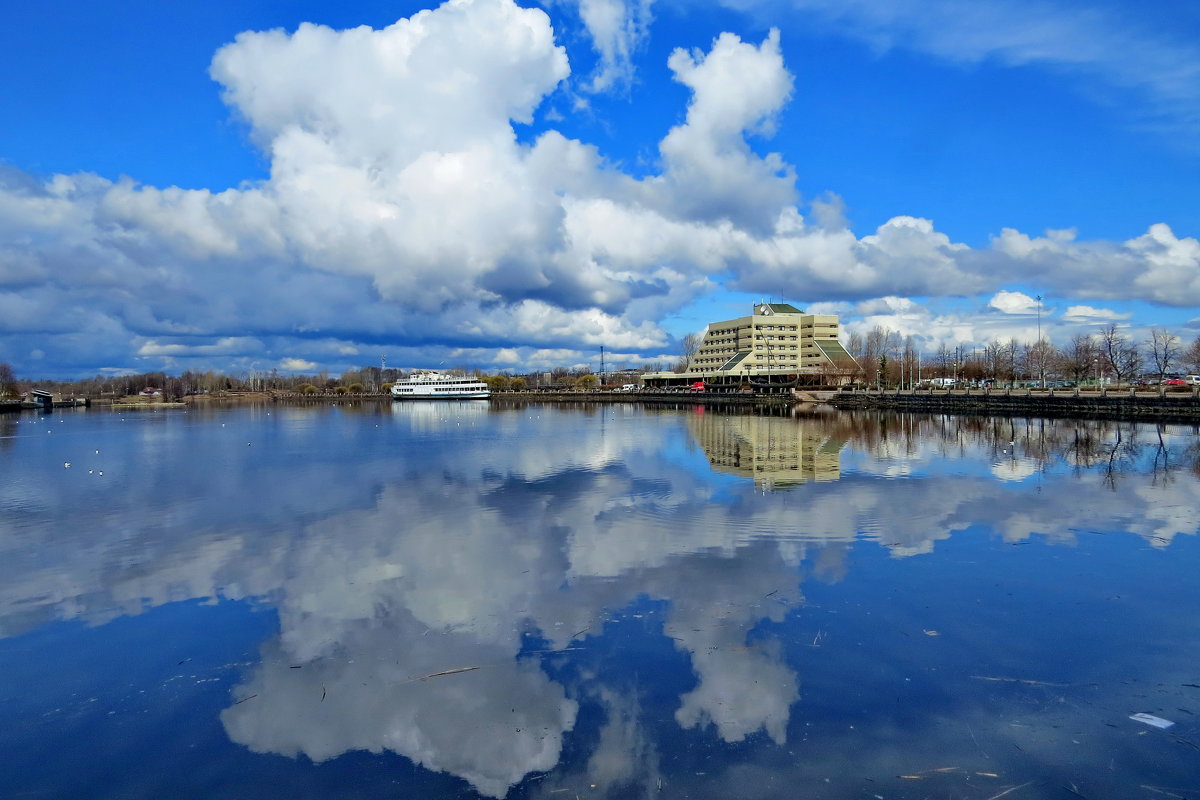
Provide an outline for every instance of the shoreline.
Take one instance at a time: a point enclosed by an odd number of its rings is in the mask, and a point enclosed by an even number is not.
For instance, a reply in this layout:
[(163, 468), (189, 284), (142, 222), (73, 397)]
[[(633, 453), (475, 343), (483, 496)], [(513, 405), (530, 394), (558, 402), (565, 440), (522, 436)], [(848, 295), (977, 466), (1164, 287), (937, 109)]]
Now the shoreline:
[(1137, 421), (1200, 421), (1200, 397), (1195, 390), (1184, 392), (1156, 392), (1106, 391), (1091, 393), (1074, 390), (957, 390), (858, 390), (838, 392), (828, 403), (840, 410), (868, 409), (1010, 416), (1060, 418), (1064, 417), (1126, 419)]
[[(673, 407), (694, 406), (774, 410), (828, 406), (838, 410), (873, 410), (1057, 418), (1101, 418), (1152, 421), (1200, 421), (1200, 388), (1179, 392), (1157, 392), (1054, 390), (882, 390), (798, 391), (773, 394), (731, 394), (707, 392), (543, 392), (539, 391), (497, 392), (486, 399), (490, 405), (545, 403), (576, 406), (630, 404)], [(92, 406), (125, 410), (134, 407), (146, 409), (212, 405), (269, 404), (354, 404), (367, 402), (396, 403), (390, 395), (378, 393), (308, 395), (258, 392), (232, 395), (189, 396), (182, 402), (156, 402), (126, 403), (101, 400), (92, 401)], [(17, 401), (0, 402), (0, 411), (17, 412), (24, 410)], [(414, 399), (418, 402), (479, 402), (474, 400)]]

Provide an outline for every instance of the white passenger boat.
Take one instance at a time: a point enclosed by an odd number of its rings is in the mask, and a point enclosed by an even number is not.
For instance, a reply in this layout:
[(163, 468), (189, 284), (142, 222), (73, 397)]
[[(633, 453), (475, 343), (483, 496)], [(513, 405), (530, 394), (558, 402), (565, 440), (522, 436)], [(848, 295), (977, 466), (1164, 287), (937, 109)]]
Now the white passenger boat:
[(476, 378), (444, 374), (434, 371), (418, 372), (396, 381), (391, 388), (392, 399), (487, 399), (490, 395), (489, 386)]

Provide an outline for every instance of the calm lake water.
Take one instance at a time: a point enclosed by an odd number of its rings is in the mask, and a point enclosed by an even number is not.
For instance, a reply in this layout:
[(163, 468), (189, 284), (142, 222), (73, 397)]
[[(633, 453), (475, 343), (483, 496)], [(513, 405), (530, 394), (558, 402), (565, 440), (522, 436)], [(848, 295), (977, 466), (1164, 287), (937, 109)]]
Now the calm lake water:
[[(728, 415), (701, 408), (502, 406), (480, 402), (139, 412), (88, 411), (0, 416), (0, 796), (11, 798), (1001, 798), (1175, 798), (1200, 796), (1200, 436), (1193, 426), (880, 414)], [(1130, 717), (1139, 712), (1174, 722), (1166, 729)]]

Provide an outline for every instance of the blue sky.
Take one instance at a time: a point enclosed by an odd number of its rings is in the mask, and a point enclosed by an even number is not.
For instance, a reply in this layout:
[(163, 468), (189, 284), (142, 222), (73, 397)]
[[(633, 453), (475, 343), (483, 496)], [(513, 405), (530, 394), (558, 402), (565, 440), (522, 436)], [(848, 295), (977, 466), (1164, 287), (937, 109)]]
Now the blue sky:
[(841, 314), (848, 331), (879, 324), (918, 337), (925, 348), (1034, 335), (1037, 293), (1043, 295), (1042, 330), (1057, 341), (1116, 322), (1138, 338), (1164, 325), (1190, 341), (1200, 326), (1200, 199), (1200, 12), (1193, 4), (990, 0), (721, 0), (556, 0), (542, 4), (467, 0), (448, 4), (281, 2), (32, 4), (8, 9), (0, 49), (0, 356), (22, 375), (70, 377), (105, 371), (205, 369), (315, 371), (388, 361), (399, 366), (464, 365), (513, 370), (593, 363), (601, 346), (630, 366), (672, 358), (677, 337), (769, 296)]

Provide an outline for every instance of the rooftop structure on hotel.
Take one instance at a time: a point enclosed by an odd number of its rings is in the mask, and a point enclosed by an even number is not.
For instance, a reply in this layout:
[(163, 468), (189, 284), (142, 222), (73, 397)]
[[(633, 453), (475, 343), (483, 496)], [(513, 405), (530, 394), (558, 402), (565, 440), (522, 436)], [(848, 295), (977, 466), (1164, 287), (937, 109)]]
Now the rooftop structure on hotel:
[(654, 373), (644, 376), (648, 384), (664, 386), (701, 381), (719, 386), (772, 383), (810, 384), (843, 382), (858, 366), (839, 341), (839, 321), (836, 315), (807, 314), (792, 305), (784, 303), (761, 303), (754, 307), (751, 315), (709, 324), (702, 341), (682, 373)]

